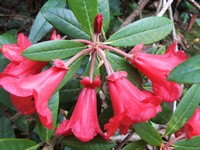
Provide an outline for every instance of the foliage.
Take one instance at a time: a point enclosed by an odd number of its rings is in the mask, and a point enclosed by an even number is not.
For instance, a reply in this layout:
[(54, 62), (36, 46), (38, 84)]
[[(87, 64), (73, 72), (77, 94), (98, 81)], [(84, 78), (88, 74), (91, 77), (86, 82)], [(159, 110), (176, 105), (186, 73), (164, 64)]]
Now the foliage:
[[(0, 105), (1, 109), (0, 114), (0, 148), (9, 150), (22, 149), (32, 150), (37, 149), (59, 149), (108, 150), (113, 148), (127, 150), (136, 149), (140, 150), (151, 146), (162, 149), (172, 147), (178, 150), (185, 149), (199, 149), (200, 131), (191, 140), (175, 138), (175, 142), (171, 143), (172, 139), (168, 141), (161, 137), (174, 135), (184, 127), (199, 106), (200, 100), (199, 90), (200, 76), (200, 55), (195, 55), (188, 59), (183, 51), (175, 52), (176, 42), (168, 48), (170, 44), (160, 44), (169, 40), (174, 23), (168, 17), (146, 16), (140, 18), (119, 30), (120, 22), (117, 18), (127, 12), (121, 6), (123, 1), (101, 0), (48, 0), (39, 10), (30, 29), (28, 40), (24, 37), (22, 43), (15, 28), (0, 35), (0, 45), (1, 49), (0, 58)], [(31, 71), (31, 67), (20, 72), (29, 65), (17, 68), (20, 63), (27, 60), (34, 63), (45, 63), (41, 70)], [(36, 89), (42, 87), (30, 81), (40, 80), (48, 71), (52, 71), (47, 78), (42, 80), (41, 84), (51, 85), (41, 89), (42, 93)], [(132, 96), (131, 100), (117, 104), (112, 100), (118, 98), (125, 99)], [(115, 140), (121, 133), (126, 134), (128, 138), (119, 142)], [(139, 5), (135, 2), (126, 4), (132, 9), (136, 10)], [(30, 97), (28, 102), (24, 99), (19, 107), (14, 100)], [(167, 94), (174, 98), (170, 101), (165, 99), (161, 94)], [(171, 105), (177, 100), (178, 104), (174, 112)], [(86, 110), (77, 110), (76, 106), (81, 104)], [(28, 113), (27, 108), (31, 105), (35, 112)], [(89, 97), (93, 101), (95, 96), (98, 102), (87, 103)], [(147, 63), (143, 65), (139, 64), (144, 57)], [(60, 34), (54, 32), (48, 41), (52, 28)], [(69, 126), (76, 126), (68, 130), (68, 119), (71, 124)], [(129, 137), (134, 132), (138, 139)], [(179, 85), (184, 83), (190, 84), (183, 88)], [(95, 28), (102, 29), (100, 33), (96, 33)], [(29, 40), (33, 45), (24, 46)], [(122, 86), (126, 89), (134, 89), (131, 91), (123, 91)], [(27, 76), (19, 76), (28, 70)], [(79, 97), (80, 93), (85, 94), (84, 99)], [(45, 125), (52, 122), (53, 128)], [(83, 129), (82, 136), (76, 133)], [(193, 7), (187, 3), (191, 13)], [(80, 123), (76, 116), (82, 116)], [(91, 123), (93, 119), (100, 124)], [(96, 104), (97, 108), (92, 107), (92, 103)], [(84, 117), (89, 112), (95, 113)], [(160, 94), (154, 91), (160, 89)], [(115, 80), (120, 81), (111, 85)], [(55, 86), (47, 82), (58, 84)], [(173, 96), (169, 95), (177, 90)], [(165, 133), (161, 131), (164, 126)], [(16, 99), (11, 99), (14, 94)], [(132, 107), (130, 102), (135, 102)], [(72, 114), (76, 111), (79, 115)], [(196, 19), (197, 25), (200, 19)], [(57, 76), (56, 80), (51, 76)], [(16, 75), (17, 70), (21, 73)], [(12, 66), (17, 67), (12, 70)], [(119, 87), (114, 90), (114, 86)], [(8, 77), (7, 81), (3, 80)], [(125, 75), (127, 72), (127, 80)], [(179, 96), (176, 96), (179, 91)]]

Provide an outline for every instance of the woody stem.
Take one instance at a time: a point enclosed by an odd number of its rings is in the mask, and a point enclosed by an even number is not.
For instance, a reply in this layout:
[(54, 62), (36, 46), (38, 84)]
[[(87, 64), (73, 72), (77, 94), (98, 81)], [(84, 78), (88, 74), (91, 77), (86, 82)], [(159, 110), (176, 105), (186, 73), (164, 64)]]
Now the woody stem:
[(100, 45), (99, 47), (103, 49), (108, 49), (117, 53), (127, 58), (131, 58), (133, 56), (129, 54), (128, 54), (121, 50), (110, 46), (104, 45)]
[(97, 52), (95, 50), (92, 54), (91, 64), (90, 69), (90, 74), (89, 78), (91, 83), (92, 83), (93, 75), (95, 65), (96, 55)]
[(84, 50), (83, 50), (72, 57), (65, 63), (65, 64), (67, 68), (70, 64), (71, 66), (71, 62), (72, 63), (78, 58), (83, 55), (92, 51), (93, 51), (93, 48), (89, 48)]
[(97, 51), (100, 56), (104, 62), (105, 67), (108, 74), (109, 75), (114, 72), (111, 66), (110, 65), (110, 64), (107, 59), (106, 60), (105, 53), (101, 50), (103, 49), (98, 48)]

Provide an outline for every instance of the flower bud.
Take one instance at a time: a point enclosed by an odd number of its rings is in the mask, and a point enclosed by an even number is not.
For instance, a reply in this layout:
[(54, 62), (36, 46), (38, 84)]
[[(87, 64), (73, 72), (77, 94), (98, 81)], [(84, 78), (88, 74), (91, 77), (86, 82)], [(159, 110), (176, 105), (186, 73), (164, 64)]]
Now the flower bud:
[(94, 22), (94, 33), (96, 34), (100, 34), (101, 32), (102, 27), (104, 18), (103, 19), (102, 13), (101, 15), (100, 13), (96, 15)]

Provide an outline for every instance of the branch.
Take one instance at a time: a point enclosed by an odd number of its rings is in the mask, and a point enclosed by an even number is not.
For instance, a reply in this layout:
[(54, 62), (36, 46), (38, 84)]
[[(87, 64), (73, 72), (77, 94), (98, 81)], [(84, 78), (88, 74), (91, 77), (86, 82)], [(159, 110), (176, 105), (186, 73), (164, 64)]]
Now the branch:
[(119, 143), (115, 149), (116, 150), (121, 150), (121, 148), (133, 135), (135, 131), (134, 130), (130, 130), (132, 131)]
[(139, 16), (139, 14), (144, 8), (149, 1), (150, 0), (141, 0), (137, 3), (139, 3), (138, 7), (130, 14), (124, 22), (119, 28), (118, 30), (119, 30), (124, 27), (131, 23), (135, 18), (138, 14)]
[(188, 0), (188, 2), (198, 9), (200, 12), (200, 5), (194, 0)]
[(157, 16), (163, 16), (163, 15), (166, 11), (171, 5), (173, 1), (174, 0), (169, 0), (158, 14)]

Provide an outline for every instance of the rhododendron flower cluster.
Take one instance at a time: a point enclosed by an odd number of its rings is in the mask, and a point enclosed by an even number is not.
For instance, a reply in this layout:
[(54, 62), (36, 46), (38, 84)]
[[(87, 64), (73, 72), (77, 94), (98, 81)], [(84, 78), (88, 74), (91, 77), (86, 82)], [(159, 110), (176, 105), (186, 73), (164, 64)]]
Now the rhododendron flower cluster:
[[(70, 70), (70, 65), (83, 55), (90, 55), (90, 66), (89, 77), (83, 76), (80, 83), (83, 87), (79, 95), (71, 116), (60, 123), (54, 135), (64, 136), (73, 135), (81, 141), (86, 142), (91, 140), (98, 134), (107, 139), (115, 133), (119, 129), (121, 134), (126, 134), (131, 126), (140, 122), (144, 122), (148, 121), (162, 111), (161, 104), (163, 101), (172, 102), (180, 98), (182, 92), (182, 88), (178, 83), (167, 81), (167, 77), (172, 69), (188, 58), (183, 51), (176, 51), (177, 47), (177, 42), (174, 42), (167, 50), (165, 54), (161, 55), (149, 54), (145, 52), (142, 52), (143, 45), (136, 45), (130, 53), (126, 53), (120, 49), (112, 47), (105, 43), (99, 41), (103, 24), (103, 16), (98, 13), (94, 20), (94, 33), (92, 41), (80, 39), (73, 40), (73, 42), (78, 42), (86, 44), (86, 48), (65, 61), (58, 59), (53, 60), (53, 64), (49, 69), (43, 68), (50, 62), (45, 62), (33, 61), (23, 57), (22, 52), (30, 46), (31, 46), (31, 42), (21, 32), (18, 36), (18, 44), (4, 44), (1, 50), (5, 57), (11, 61), (6, 68), (0, 75), (0, 86), (10, 93), (12, 103), (16, 108), (17, 110), (26, 115), (36, 112), (44, 126), (52, 130), (54, 129), (53, 124), (52, 114), (48, 106), (48, 102), (58, 86)], [(101, 88), (100, 74), (93, 80), (95, 65), (95, 61), (100, 60), (104, 64), (107, 75), (106, 80), (108, 92), (113, 110), (114, 115), (104, 126), (106, 133), (103, 132), (99, 124), (97, 110), (97, 94)], [(140, 89), (127, 79), (127, 71), (115, 71), (105, 55), (107, 51), (115, 52), (122, 56), (130, 63), (151, 80), (152, 84), (152, 91), (149, 91)], [(189, 134), (189, 130), (194, 127), (192, 125), (194, 120), (199, 117), (197, 113), (192, 118), (192, 120), (187, 123), (184, 128), (188, 133), (188, 138), (195, 134), (192, 130)], [(54, 31), (51, 40), (60, 40), (61, 36)]]

